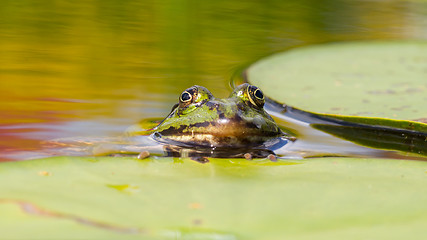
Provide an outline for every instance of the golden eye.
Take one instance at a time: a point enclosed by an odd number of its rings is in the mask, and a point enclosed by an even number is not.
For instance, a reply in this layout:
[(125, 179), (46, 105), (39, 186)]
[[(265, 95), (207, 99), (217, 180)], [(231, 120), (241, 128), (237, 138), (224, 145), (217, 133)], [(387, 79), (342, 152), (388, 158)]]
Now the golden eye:
[(197, 86), (192, 86), (194, 87), (189, 88), (182, 92), (179, 98), (179, 108), (181, 111), (194, 103), (196, 100), (198, 92), (198, 90)]
[(261, 90), (260, 89), (256, 89), (254, 93), (254, 95), (257, 99), (262, 100), (264, 99), (264, 96)]
[(192, 100), (192, 96), (189, 92), (185, 91), (181, 94), (180, 99), (180, 101), (184, 103), (184, 102), (188, 102)]
[(254, 105), (260, 108), (262, 108), (264, 105), (265, 101), (263, 92), (258, 88), (258, 87), (250, 85), (252, 86), (248, 86), (247, 91), (250, 102)]

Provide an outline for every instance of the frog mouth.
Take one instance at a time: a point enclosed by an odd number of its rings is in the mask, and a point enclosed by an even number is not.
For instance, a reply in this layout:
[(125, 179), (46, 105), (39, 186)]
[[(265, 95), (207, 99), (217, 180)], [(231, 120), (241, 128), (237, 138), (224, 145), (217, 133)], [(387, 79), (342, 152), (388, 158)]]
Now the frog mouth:
[(229, 149), (244, 148), (244, 149), (260, 147), (261, 148), (266, 148), (267, 146), (271, 146), (280, 141), (287, 140), (280, 136), (274, 138), (270, 137), (249, 135), (245, 137), (225, 136), (218, 136), (210, 134), (204, 133), (184, 134), (178, 135), (166, 136), (156, 132), (151, 135), (153, 139), (160, 143), (168, 145), (172, 145), (187, 148), (199, 148), (222, 149), (224, 150)]
[(223, 125), (217, 122), (204, 122), (185, 126), (181, 126), (177, 128), (171, 127), (162, 131), (153, 133), (151, 137), (157, 141), (163, 143), (173, 144), (175, 145), (187, 147), (195, 146), (210, 147), (224, 147), (229, 148), (244, 147), (259, 146), (272, 139), (278, 138), (284, 135), (278, 128), (277, 131), (271, 131), (261, 132), (254, 128), (248, 128), (247, 123), (229, 123)]

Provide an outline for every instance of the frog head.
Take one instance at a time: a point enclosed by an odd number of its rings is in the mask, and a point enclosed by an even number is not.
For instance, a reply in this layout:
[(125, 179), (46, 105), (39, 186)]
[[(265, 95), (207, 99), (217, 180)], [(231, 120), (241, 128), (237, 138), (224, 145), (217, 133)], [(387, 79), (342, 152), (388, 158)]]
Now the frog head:
[(271, 117), (266, 112), (263, 108), (265, 100), (262, 91), (257, 87), (246, 83), (237, 87), (227, 99), (216, 99), (209, 90), (204, 87), (195, 85), (182, 92), (179, 98), (179, 102), (173, 108), (171, 112), (154, 130), (153, 137), (157, 140), (164, 142), (172, 141), (175, 144), (181, 144), (187, 146), (218, 147), (234, 148), (251, 147), (261, 145), (267, 141), (280, 137), (283, 133)]

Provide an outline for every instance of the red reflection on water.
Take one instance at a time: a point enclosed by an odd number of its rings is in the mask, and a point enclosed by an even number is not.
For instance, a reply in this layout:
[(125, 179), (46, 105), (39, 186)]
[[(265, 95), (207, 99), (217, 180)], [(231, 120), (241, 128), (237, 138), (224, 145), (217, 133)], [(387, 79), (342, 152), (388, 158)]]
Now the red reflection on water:
[[(28, 99), (16, 98), (12, 101), (7, 102), (11, 107), (0, 106), (0, 162), (9, 161), (18, 161), (46, 157), (60, 154), (60, 152), (51, 150), (59, 147), (54, 143), (57, 138), (75, 138), (89, 136), (95, 136), (99, 137), (118, 134), (122, 132), (128, 125), (122, 126), (116, 121), (117, 117), (110, 108), (111, 106), (108, 101), (95, 104), (93, 102), (55, 98), (46, 98)], [(124, 116), (129, 116), (125, 112)]]
[[(60, 105), (68, 104), (58, 99), (31, 99), (28, 97), (20, 97), (14, 96), (13, 100), (4, 101), (6, 104), (1, 107), (0, 120), (0, 162), (5, 161), (9, 161), (24, 160), (37, 157), (39, 152), (43, 149), (43, 141), (48, 140), (48, 138), (56, 134), (52, 127), (62, 125), (70, 119), (70, 114), (67, 114), (66, 111), (56, 111), (51, 108), (66, 109), (58, 106), (56, 102), (60, 102)], [(55, 104), (54, 108), (51, 104)]]
[(42, 124), (27, 124), (23, 123), (11, 124), (0, 124), (0, 162), (4, 161), (25, 160), (29, 158), (33, 158), (38, 156), (36, 153), (43, 149), (43, 141), (48, 140), (48, 134), (39, 134), (47, 130), (42, 126), (46, 124), (52, 125), (56, 125), (61, 124), (57, 122), (51, 121), (49, 122), (45, 122)]
[(0, 150), (2, 153), (0, 156), (0, 161), (16, 160), (12, 156), (21, 151), (33, 151), (37, 150), (41, 148), (40, 140), (26, 138), (24, 134), (37, 131), (39, 130), (32, 128), (26, 128), (22, 126), (11, 124), (0, 125)]

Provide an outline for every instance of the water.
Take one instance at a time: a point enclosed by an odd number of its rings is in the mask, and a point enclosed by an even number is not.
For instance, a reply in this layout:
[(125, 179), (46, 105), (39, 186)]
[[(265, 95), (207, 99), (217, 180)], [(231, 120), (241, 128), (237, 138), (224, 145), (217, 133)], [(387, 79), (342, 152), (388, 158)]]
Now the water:
[(143, 118), (162, 117), (168, 113), (182, 91), (193, 84), (204, 85), (218, 97), (225, 97), (230, 93), (229, 80), (234, 74), (258, 59), (276, 52), (296, 47), (328, 42), (382, 39), (427, 39), (427, 3), (422, 1), (367, 1), (336, 0), (322, 1), (313, 0), (295, 1), (165, 1), (47, 1), (24, 0), (18, 1), (6, 0), (0, 7), (0, 152), (0, 161), (21, 160), (42, 156), (43, 141), (55, 138), (84, 136), (114, 136), (120, 134), (129, 126)]

